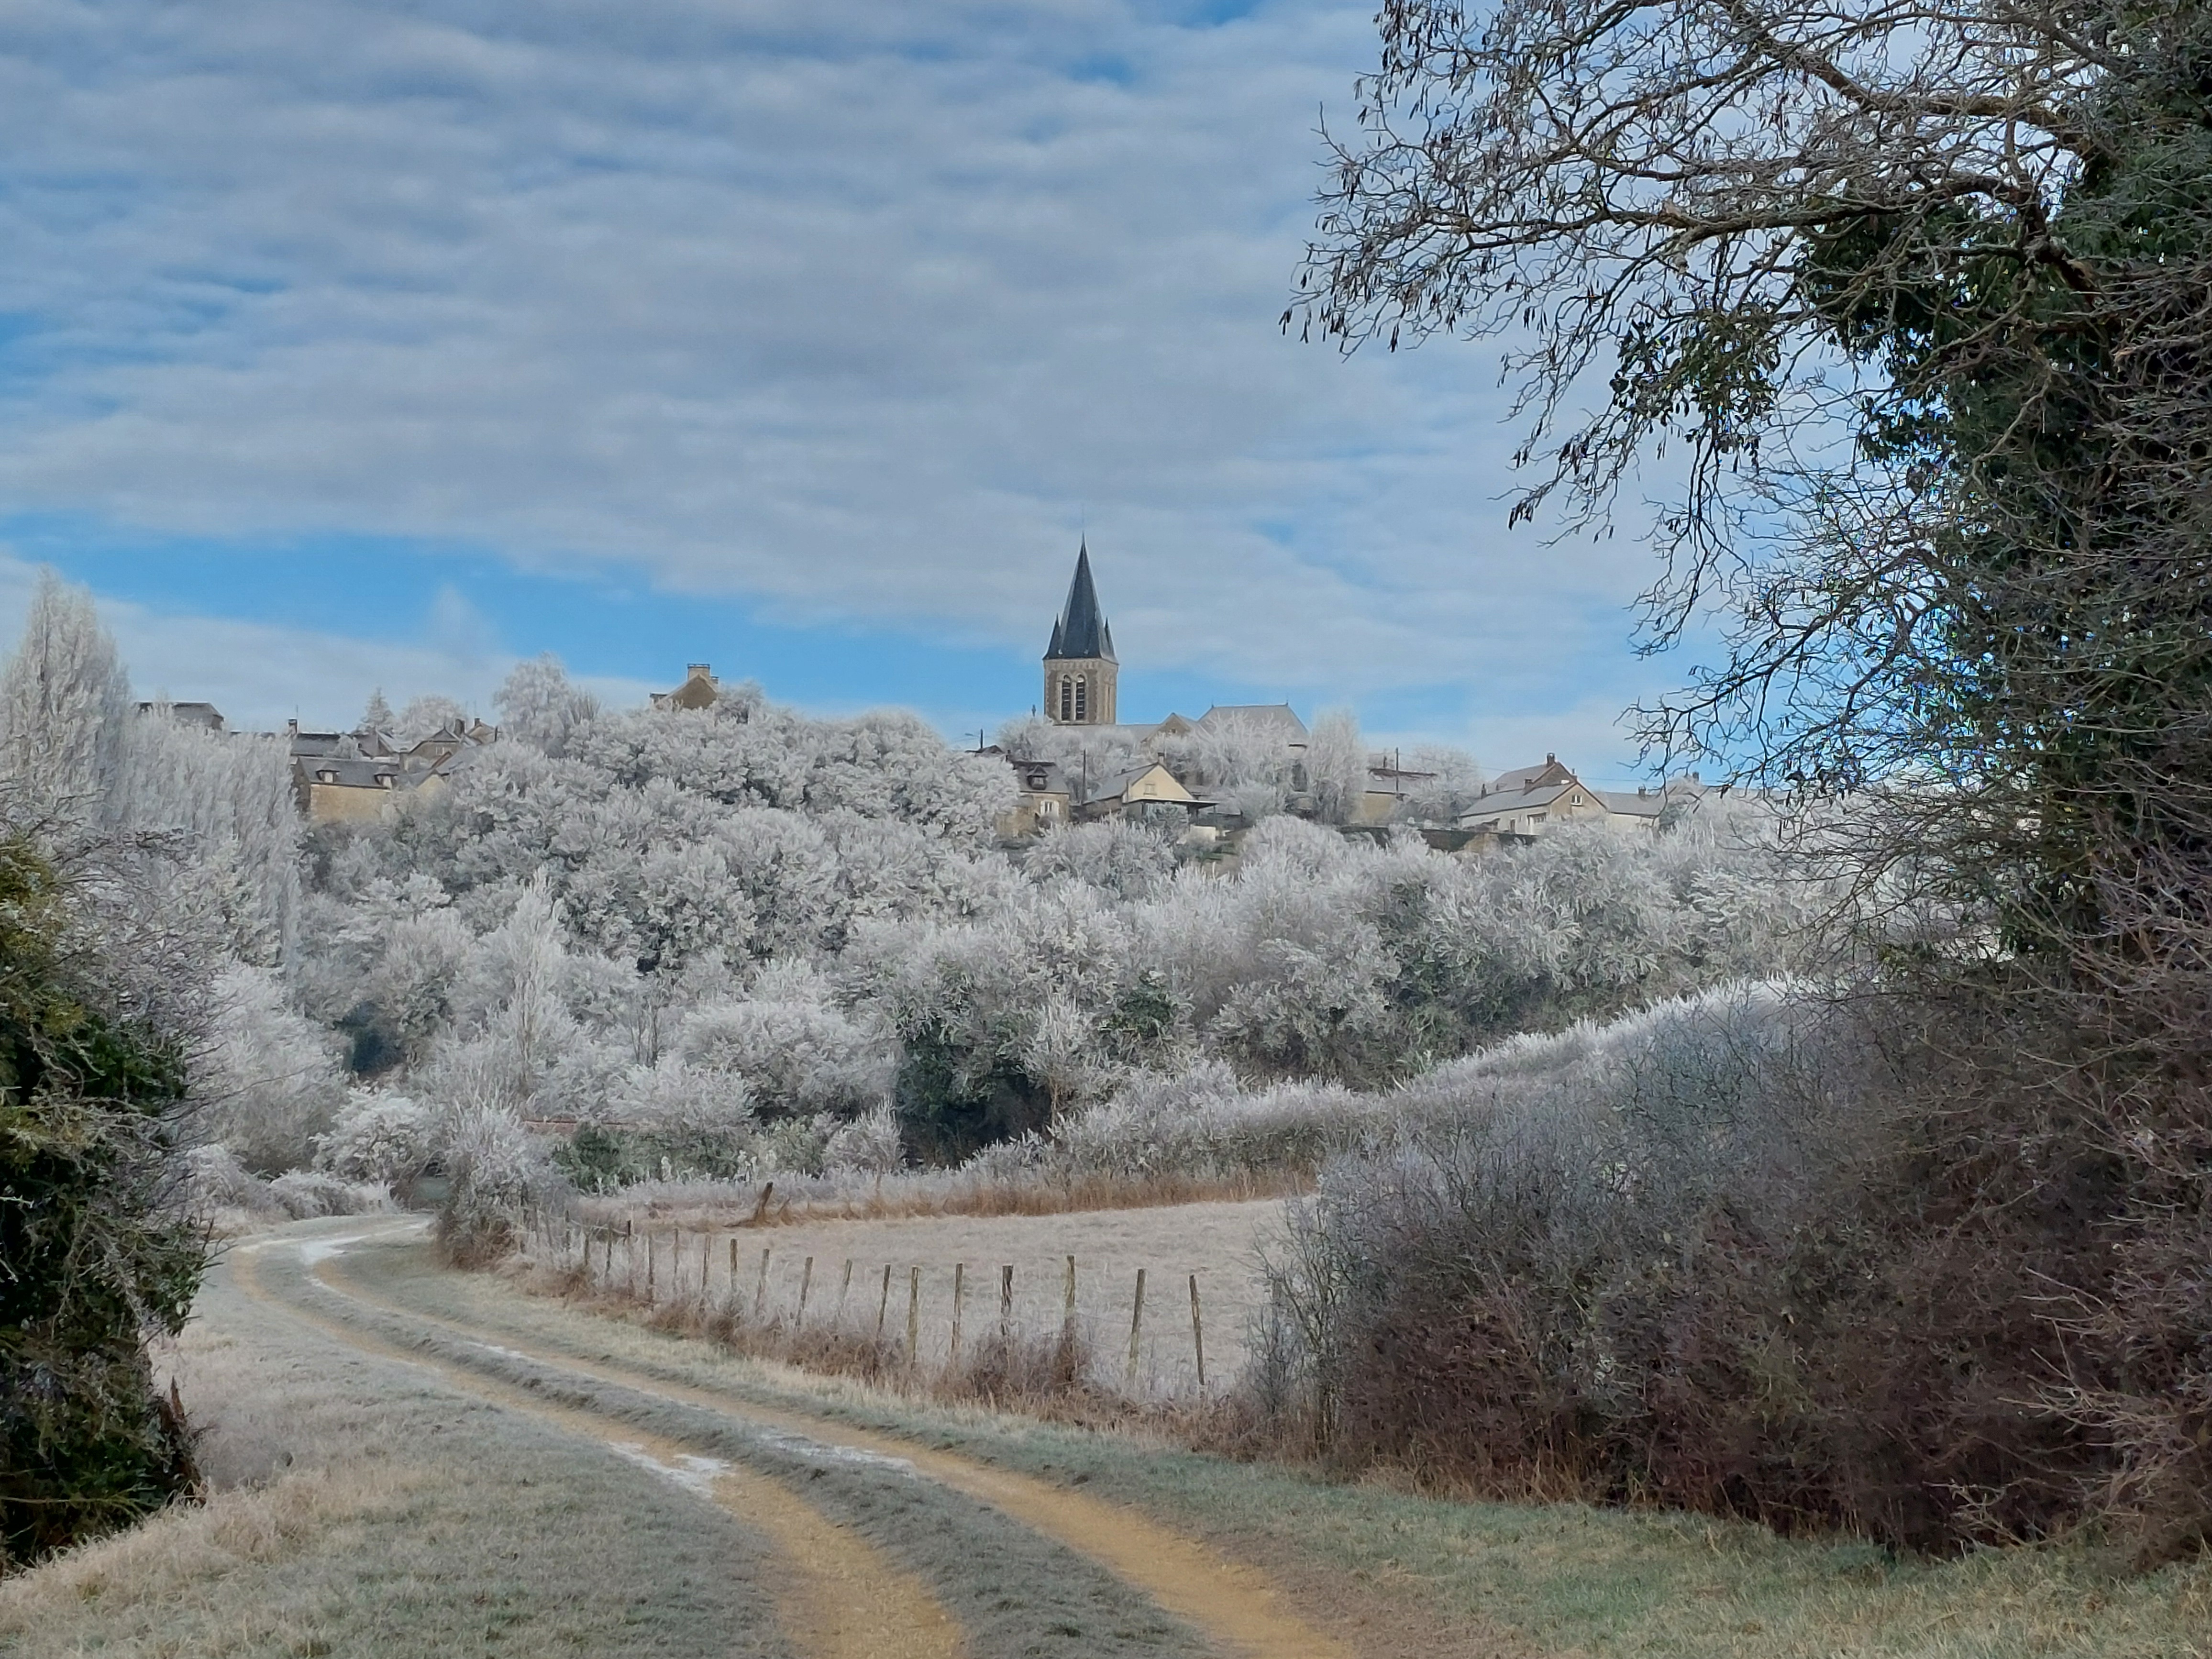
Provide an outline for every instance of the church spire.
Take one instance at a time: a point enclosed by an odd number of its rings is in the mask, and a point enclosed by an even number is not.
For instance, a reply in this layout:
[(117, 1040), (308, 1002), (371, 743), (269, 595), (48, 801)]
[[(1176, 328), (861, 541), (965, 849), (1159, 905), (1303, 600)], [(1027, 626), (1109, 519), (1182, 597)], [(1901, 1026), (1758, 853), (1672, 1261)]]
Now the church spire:
[(1083, 659), (1115, 660), (1109, 626), (1099, 605), (1088, 557), (1086, 536), (1079, 542), (1079, 555), (1066, 601), (1054, 625), (1046, 656), (1047, 661)]

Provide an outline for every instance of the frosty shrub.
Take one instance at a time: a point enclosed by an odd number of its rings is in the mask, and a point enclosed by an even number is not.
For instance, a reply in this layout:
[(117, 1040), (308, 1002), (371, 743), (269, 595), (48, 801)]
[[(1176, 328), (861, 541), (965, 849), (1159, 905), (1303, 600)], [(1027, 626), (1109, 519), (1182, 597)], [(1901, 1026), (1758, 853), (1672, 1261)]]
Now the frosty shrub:
[(270, 1194), (266, 1182), (258, 1180), (222, 1146), (204, 1144), (190, 1148), (183, 1156), (183, 1175), (177, 1199), (185, 1211), (200, 1223), (212, 1223), (226, 1210), (252, 1217), (276, 1214), (281, 1208)]
[(340, 1109), (331, 1130), (316, 1139), (315, 1168), (344, 1182), (402, 1189), (419, 1176), (434, 1155), (433, 1115), (416, 1101), (405, 1096), (377, 1090), (356, 1090)]
[(499, 1259), (511, 1251), (532, 1211), (558, 1195), (560, 1182), (540, 1147), (515, 1116), (497, 1109), (478, 1106), (459, 1110), (448, 1119), (442, 1139), (449, 1190), (435, 1219), (434, 1237), (441, 1254), (454, 1265), (475, 1266)]
[(1039, 882), (1061, 877), (1079, 881), (1122, 899), (1143, 899), (1163, 888), (1176, 864), (1171, 838), (1152, 826), (1118, 817), (1099, 822), (1049, 830), (1028, 850), (1024, 865), (1024, 872)]
[(886, 1104), (836, 1128), (827, 1139), (821, 1160), (825, 1175), (881, 1176), (895, 1172), (904, 1165), (904, 1153), (896, 1113)]
[(348, 1182), (319, 1171), (300, 1170), (282, 1174), (267, 1184), (268, 1196), (292, 1219), (385, 1212), (393, 1208), (390, 1190), (380, 1183)]
[(885, 1035), (836, 1006), (822, 993), (777, 995), (770, 984), (745, 1001), (711, 1005), (692, 1013), (684, 1023), (678, 1047), (685, 1061), (698, 1071), (742, 1077), (754, 1113), (763, 1118), (830, 1114), (845, 1118), (866, 1112), (888, 1099), (894, 1063)]
[(1332, 1164), (1270, 1256), (1273, 1353), (1293, 1356), (1301, 1388), (1279, 1409), (1347, 1462), (1389, 1462), (1498, 1492), (1647, 1500), (1750, 1515), (1779, 1526), (1844, 1523), (1902, 1542), (1937, 1542), (1951, 1526), (1937, 1474), (1954, 1450), (1913, 1441), (1902, 1413), (1934, 1403), (1924, 1340), (1888, 1350), (1899, 1288), (1868, 1184), (1887, 1151), (1892, 1078), (1873, 1011), (1761, 986), (1735, 986), (1552, 1038), (1523, 1038), (1441, 1070), (1407, 1093), (1405, 1130)]

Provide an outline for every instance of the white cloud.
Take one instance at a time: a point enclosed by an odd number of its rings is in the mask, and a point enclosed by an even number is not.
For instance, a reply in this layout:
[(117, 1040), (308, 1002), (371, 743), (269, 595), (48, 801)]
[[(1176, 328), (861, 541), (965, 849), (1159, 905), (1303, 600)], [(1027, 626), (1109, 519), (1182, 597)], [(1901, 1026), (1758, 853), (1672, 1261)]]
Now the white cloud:
[[(1342, 113), (1374, 50), (1369, 6), (1280, 0), (1212, 27), (1152, 4), (637, 0), (381, 8), (360, 0), (228, 0), (221, 6), (25, 0), (0, 59), (0, 315), (28, 320), (0, 381), (0, 489), (19, 505), (198, 535), (337, 531), (488, 545), (523, 563), (629, 561), (667, 586), (750, 594), (774, 618), (940, 629), (960, 641), (1030, 646), (1058, 596), (1077, 513), (1086, 516), (1121, 638), (1155, 663), (1349, 695), (1405, 684), (1511, 685), (1565, 702), (1633, 673), (1610, 619), (1643, 574), (1626, 543), (1549, 551), (1502, 528), (1507, 474), (1490, 354), (1453, 345), (1346, 363), (1275, 331), (1310, 220), (1320, 102)], [(474, 648), (434, 629), (434, 655)]]
[[(276, 730), (292, 717), (311, 728), (352, 724), (374, 690), (381, 689), (395, 708), (425, 692), (453, 696), (487, 719), (495, 719), (493, 695), (517, 659), (480, 631), (441, 638), (434, 628), (425, 627), (414, 641), (380, 641), (223, 617), (167, 614), (103, 595), (99, 611), (126, 663), (137, 696), (211, 702), (234, 729)], [(37, 567), (0, 550), (0, 656), (13, 651), (26, 617)], [(641, 703), (651, 687), (625, 679), (586, 678), (582, 681), (614, 707)]]

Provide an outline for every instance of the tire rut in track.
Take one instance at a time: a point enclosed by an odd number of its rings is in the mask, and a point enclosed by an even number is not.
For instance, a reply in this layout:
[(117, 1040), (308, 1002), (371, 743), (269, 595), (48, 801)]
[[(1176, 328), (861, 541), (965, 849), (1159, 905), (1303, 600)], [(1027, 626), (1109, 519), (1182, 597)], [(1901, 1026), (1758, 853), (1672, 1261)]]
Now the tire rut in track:
[(599, 1419), (584, 1409), (556, 1405), (452, 1362), (404, 1348), (276, 1296), (260, 1283), (253, 1259), (258, 1247), (248, 1246), (230, 1257), (233, 1280), (249, 1299), (283, 1311), (350, 1347), (429, 1371), (447, 1386), (550, 1425), (570, 1437), (593, 1442), (699, 1494), (769, 1536), (781, 1569), (773, 1591), (783, 1633), (811, 1659), (956, 1658), (968, 1651), (959, 1626), (927, 1586), (864, 1539), (836, 1524), (772, 1478), (737, 1468), (724, 1460), (699, 1457), (672, 1439)]
[(933, 1481), (996, 1508), (1015, 1521), (1098, 1563), (1230, 1653), (1264, 1659), (1354, 1659), (1353, 1649), (1292, 1613), (1264, 1573), (1134, 1511), (1045, 1481), (921, 1444), (787, 1407), (772, 1407), (715, 1390), (670, 1381), (645, 1371), (538, 1347), (510, 1329), (492, 1333), (417, 1309), (367, 1289), (333, 1257), (316, 1264), (312, 1272), (332, 1292), (481, 1344), (495, 1334), (503, 1346), (538, 1364), (825, 1445), (905, 1460)]

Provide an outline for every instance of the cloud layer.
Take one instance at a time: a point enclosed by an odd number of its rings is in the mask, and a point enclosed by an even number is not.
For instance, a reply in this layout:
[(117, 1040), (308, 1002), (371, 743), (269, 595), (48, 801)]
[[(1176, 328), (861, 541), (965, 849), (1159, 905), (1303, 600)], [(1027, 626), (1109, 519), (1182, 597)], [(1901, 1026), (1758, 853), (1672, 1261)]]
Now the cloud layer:
[(1489, 354), (1462, 346), (1346, 362), (1276, 331), (1310, 216), (1319, 105), (1347, 110), (1350, 80), (1373, 56), (1370, 5), (1288, 0), (1247, 8), (1096, 0), (902, 4), (885, 0), (548, 0), (370, 5), (342, 0), (227, 0), (220, 6), (21, 0), (0, 42), (0, 489), (19, 511), (66, 512), (201, 538), (332, 532), (468, 544), (541, 571), (621, 561), (667, 587), (746, 596), (774, 618), (933, 631), (968, 644), (1039, 647), (1078, 519), (1087, 523), (1125, 652), (1237, 680), (1353, 696), (1442, 687), (1502, 719), (1632, 694), (1620, 608), (1642, 574), (1630, 546), (1547, 550), (1503, 529), (1506, 447)]

